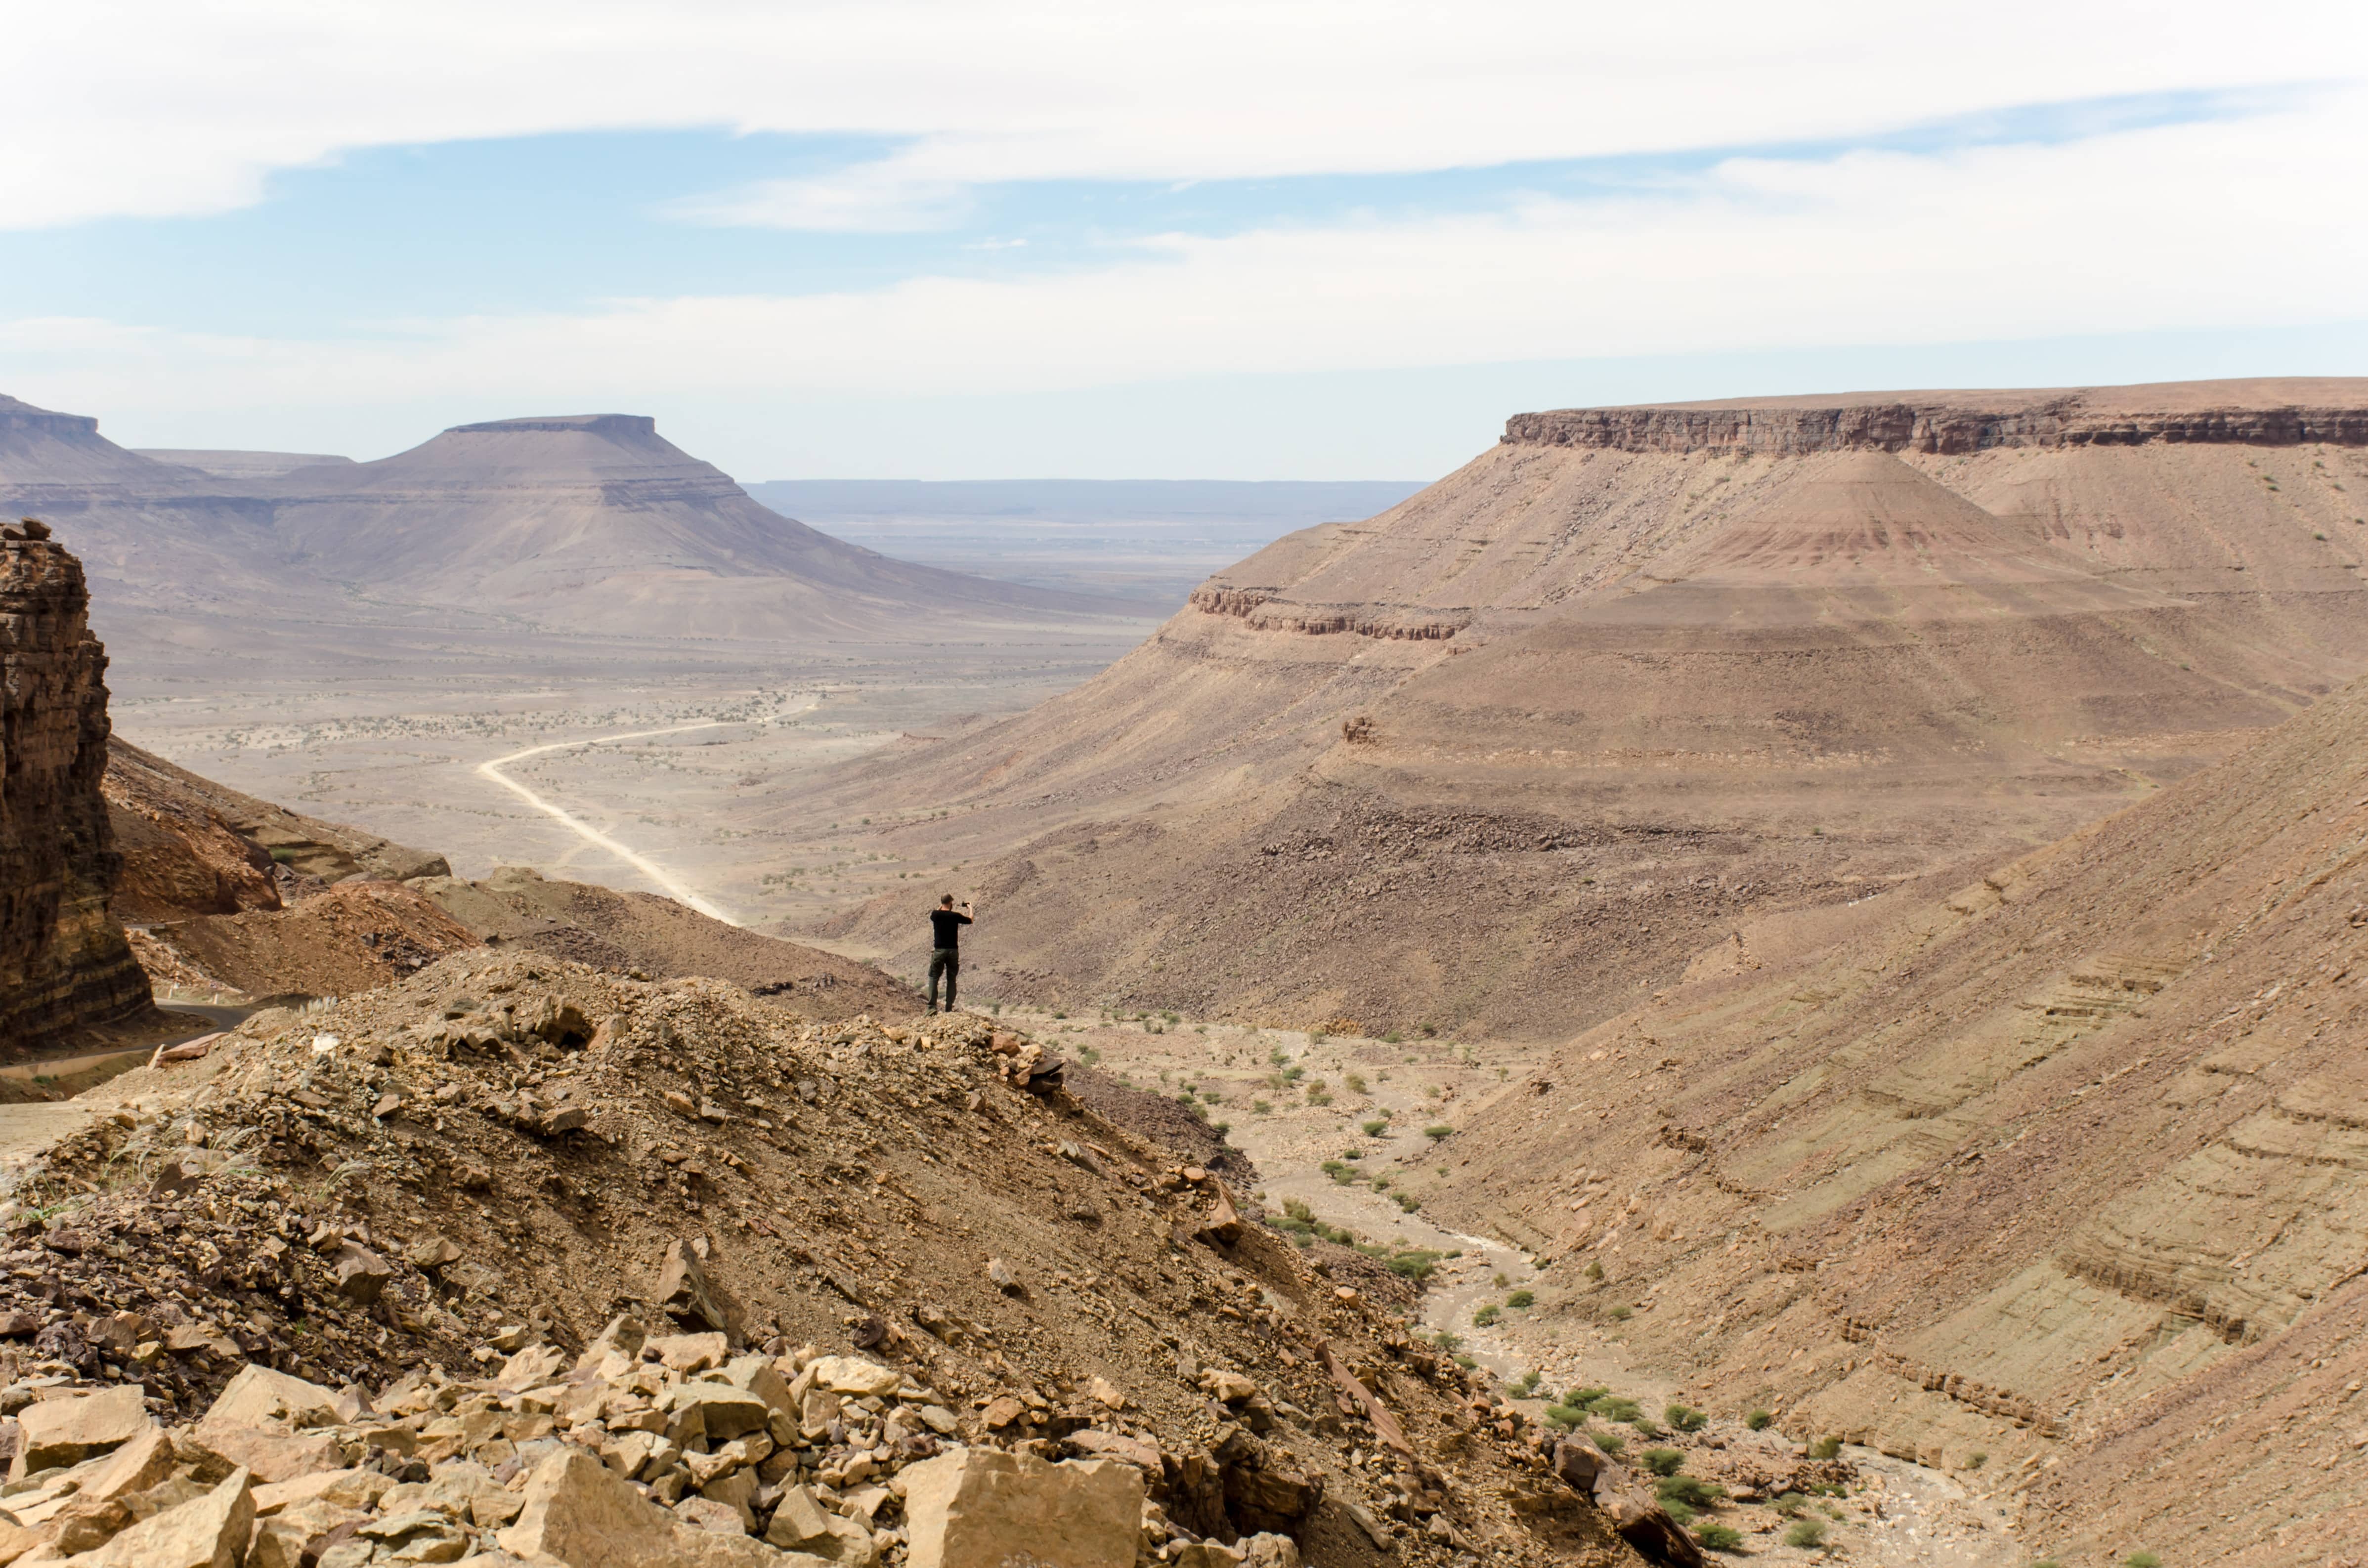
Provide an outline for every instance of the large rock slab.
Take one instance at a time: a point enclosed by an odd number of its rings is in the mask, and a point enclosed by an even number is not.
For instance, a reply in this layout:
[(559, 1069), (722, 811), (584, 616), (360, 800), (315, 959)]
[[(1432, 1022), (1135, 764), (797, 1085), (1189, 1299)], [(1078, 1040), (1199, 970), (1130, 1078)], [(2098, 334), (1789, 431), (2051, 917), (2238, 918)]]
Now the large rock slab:
[(820, 1560), (788, 1558), (755, 1539), (704, 1531), (654, 1504), (584, 1449), (565, 1446), (551, 1453), (531, 1474), (517, 1522), (497, 1535), (501, 1549), (534, 1563), (556, 1560), (571, 1568), (825, 1568)]
[(1036, 1568), (1134, 1568), (1144, 1488), (1141, 1474), (1127, 1463), (1102, 1460), (1048, 1462), (1028, 1454), (973, 1448), (951, 1451), (905, 1470), (910, 1568), (973, 1568), (1017, 1562)]
[(41, 1401), (25, 1407), (18, 1415), (19, 1440), (8, 1474), (15, 1480), (47, 1469), (75, 1464), (124, 1445), (154, 1426), (145, 1408), (142, 1389), (138, 1384), (127, 1384), (99, 1392)]
[(241, 1469), (204, 1495), (128, 1527), (98, 1550), (74, 1559), (75, 1568), (240, 1568), (245, 1562), (255, 1518), (250, 1475)]

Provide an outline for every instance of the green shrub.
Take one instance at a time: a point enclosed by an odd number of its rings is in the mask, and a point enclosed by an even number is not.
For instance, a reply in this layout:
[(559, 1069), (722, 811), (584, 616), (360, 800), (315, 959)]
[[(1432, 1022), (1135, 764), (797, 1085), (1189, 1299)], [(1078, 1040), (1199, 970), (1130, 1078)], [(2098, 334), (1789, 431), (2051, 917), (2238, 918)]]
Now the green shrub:
[(1606, 1455), (1617, 1459), (1625, 1452), (1625, 1439), (1618, 1434), (1611, 1433), (1589, 1434), (1597, 1445)]
[(2160, 1558), (2149, 1551), (2139, 1551), (2130, 1554), (2123, 1560), (2123, 1568), (2160, 1568)]
[(1361, 1096), (1369, 1092), (1365, 1081), (1360, 1074), (1354, 1072), (1349, 1072), (1344, 1076), (1344, 1085), (1350, 1093)]
[(1625, 1322), (1633, 1316), (1632, 1309), (1624, 1305), (1615, 1305), (1608, 1310), (1607, 1315), (1615, 1322)]
[(1434, 1124), (1424, 1128), (1424, 1134), (1435, 1142), (1442, 1140), (1453, 1133), (1454, 1128), (1445, 1124)]
[(1393, 1195), (1394, 1200), (1402, 1210), (1413, 1213), (1420, 1208), (1420, 1200), (1409, 1193), (1398, 1192)]
[(1254, 1114), (1261, 1115), (1269, 1114), (1272, 1109), (1271, 1103), (1262, 1098), (1258, 1098), (1253, 1100), (1251, 1108)]
[(1664, 1511), (1671, 1520), (1680, 1526), (1691, 1526), (1698, 1517), (1695, 1509), (1681, 1501), (1669, 1501), (1663, 1505)]
[(1771, 1423), (1773, 1418), (1771, 1413), (1764, 1409), (1755, 1409), (1745, 1417), (1747, 1427), (1753, 1431), (1765, 1430)]
[(1641, 1417), (1641, 1408), (1634, 1399), (1606, 1394), (1593, 1402), (1595, 1414), (1608, 1422), (1634, 1423)]
[(1497, 1305), (1491, 1303), (1483, 1305), (1474, 1310), (1472, 1320), (1474, 1326), (1484, 1327), (1492, 1325), (1498, 1320), (1500, 1310)]
[(1828, 1436), (1816, 1441), (1809, 1449), (1809, 1458), (1820, 1460), (1828, 1460), (1839, 1457), (1842, 1444), (1839, 1437)]
[(1656, 1476), (1664, 1478), (1674, 1477), (1684, 1463), (1685, 1456), (1682, 1451), (1668, 1448), (1657, 1447), (1645, 1450), (1640, 1457), (1640, 1462)]
[(1559, 1429), (1566, 1431), (1579, 1426), (1586, 1418), (1587, 1413), (1582, 1409), (1558, 1404), (1550, 1404), (1543, 1413), (1545, 1420)]
[(1715, 1523), (1702, 1526), (1693, 1531), (1696, 1543), (1705, 1550), (1730, 1552), (1740, 1552), (1744, 1539), (1741, 1533), (1734, 1528)]
[(1987, 1452), (1977, 1450), (1968, 1456), (1964, 1468), (1970, 1470), (1979, 1470), (1986, 1464), (1987, 1457)]
[(1675, 1429), (1687, 1433), (1698, 1432), (1705, 1426), (1708, 1417), (1705, 1412), (1679, 1403), (1671, 1403), (1665, 1407), (1663, 1418)]
[(1804, 1549), (1818, 1549), (1824, 1547), (1827, 1527), (1823, 1521), (1804, 1517), (1791, 1525), (1782, 1539), (1786, 1545)]
[(1403, 1032), (1396, 1030), (1391, 1030), (1383, 1037), (1384, 1042), (1395, 1044), (1401, 1043), (1403, 1040)]
[(1533, 1292), (1526, 1289), (1512, 1291), (1506, 1302), (1507, 1306), (1515, 1309), (1527, 1309), (1534, 1304), (1535, 1297)]
[(1671, 1474), (1657, 1483), (1656, 1494), (1666, 1505), (1675, 1502), (1682, 1502), (1694, 1508), (1705, 1508), (1725, 1498), (1726, 1494), (1723, 1488), (1700, 1478), (1679, 1474)]
[(1470, 1370), (1477, 1367), (1477, 1361), (1468, 1355), (1459, 1354), (1453, 1357), (1456, 1365), (1466, 1370)]
[(1787, 1518), (1798, 1517), (1806, 1506), (1806, 1500), (1800, 1493), (1788, 1491), (1777, 1496), (1770, 1506), (1781, 1517)]
[(1565, 1395), (1565, 1403), (1575, 1407), (1589, 1408), (1610, 1393), (1608, 1387), (1593, 1386), (1574, 1389)]
[(1360, 1130), (1367, 1137), (1381, 1137), (1387, 1131), (1387, 1120), (1375, 1119), (1363, 1121), (1360, 1125)]
[(1516, 1397), (1525, 1399), (1533, 1397), (1542, 1380), (1542, 1373), (1532, 1369), (1511, 1385)]
[(1605, 1277), (1603, 1268), (1600, 1260), (1591, 1260), (1586, 1271), (1587, 1278), (1593, 1281), (1600, 1282)]
[(1387, 1266), (1391, 1272), (1418, 1284), (1426, 1280), (1434, 1269), (1439, 1256), (1433, 1252), (1415, 1249), (1397, 1253), (1389, 1259)]
[(1461, 1347), (1461, 1341), (1459, 1336), (1449, 1331), (1440, 1331), (1433, 1335), (1431, 1342), (1435, 1346), (1442, 1350), (1452, 1352)]

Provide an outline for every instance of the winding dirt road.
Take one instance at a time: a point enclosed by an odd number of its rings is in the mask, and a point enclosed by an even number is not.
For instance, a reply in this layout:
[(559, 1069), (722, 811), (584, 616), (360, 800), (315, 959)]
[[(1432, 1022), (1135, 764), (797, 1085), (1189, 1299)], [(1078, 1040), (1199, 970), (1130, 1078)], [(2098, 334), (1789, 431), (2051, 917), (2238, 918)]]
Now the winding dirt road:
[(733, 916), (687, 886), (660, 864), (596, 829), (500, 771), (504, 767), (541, 754), (725, 726), (728, 721), (704, 720), (688, 724), (550, 744), (528, 748), (477, 765), (476, 773), (517, 794), (529, 805), (561, 824), (594, 846), (621, 860), (655, 882), (669, 896), (703, 915), (736, 926), (739, 923)]

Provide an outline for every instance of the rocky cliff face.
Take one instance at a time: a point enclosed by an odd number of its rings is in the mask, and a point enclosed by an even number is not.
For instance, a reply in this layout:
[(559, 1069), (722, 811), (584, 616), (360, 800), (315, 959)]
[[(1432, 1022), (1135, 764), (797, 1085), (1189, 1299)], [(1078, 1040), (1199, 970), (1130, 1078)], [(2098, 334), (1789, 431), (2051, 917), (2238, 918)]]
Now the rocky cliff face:
[(87, 597), (80, 562), (36, 526), (0, 529), (0, 1049), (25, 1047), (73, 1028), (120, 1018), (150, 1006), (149, 986), (107, 907), (120, 865), (100, 790), (108, 732), (104, 650), (86, 627)]
[(1766, 403), (1683, 403), (1667, 407), (1569, 407), (1506, 418), (1505, 445), (1564, 445), (1620, 452), (1923, 452), (1927, 455), (1958, 455), (2000, 448), (2072, 448), (2156, 443), (2235, 443), (2238, 445), (2368, 445), (2368, 409), (2305, 400), (2276, 405), (2233, 390), (2221, 406), (2203, 397), (2213, 383), (2175, 383), (2151, 406), (2144, 386), (2003, 393), (1896, 393), (1853, 398), (1775, 398)]

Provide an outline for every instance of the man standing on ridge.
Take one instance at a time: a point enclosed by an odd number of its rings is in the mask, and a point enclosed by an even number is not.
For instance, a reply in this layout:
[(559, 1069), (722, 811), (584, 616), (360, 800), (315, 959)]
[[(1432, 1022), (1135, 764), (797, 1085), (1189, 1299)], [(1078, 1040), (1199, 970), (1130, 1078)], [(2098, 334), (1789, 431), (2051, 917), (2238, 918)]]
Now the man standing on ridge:
[(958, 911), (951, 892), (941, 897), (940, 906), (930, 912), (929, 918), (933, 930), (932, 954), (928, 968), (928, 1012), (938, 1012), (937, 998), (939, 977), (943, 975), (945, 994), (944, 1013), (954, 1011), (956, 988), (960, 966), (959, 928), (973, 923), (970, 902), (965, 901)]

